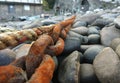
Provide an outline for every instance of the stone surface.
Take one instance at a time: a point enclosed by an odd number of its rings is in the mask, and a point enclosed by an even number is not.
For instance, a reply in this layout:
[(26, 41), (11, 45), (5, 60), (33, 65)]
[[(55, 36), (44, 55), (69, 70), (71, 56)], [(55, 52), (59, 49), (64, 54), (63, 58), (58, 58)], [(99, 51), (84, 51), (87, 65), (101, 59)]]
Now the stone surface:
[(113, 50), (116, 50), (117, 46), (120, 45), (120, 38), (116, 38), (112, 40), (110, 46)]
[(118, 55), (114, 52), (112, 48), (108, 47), (107, 47), (103, 49), (104, 50), (100, 52), (95, 58), (93, 65), (95, 72), (97, 76), (101, 83), (119, 83), (120, 81), (119, 77), (120, 79), (120, 61)]
[(81, 45), (80, 52), (84, 53), (87, 49), (93, 46), (100, 45), (98, 44), (92, 44), (94, 45), (91, 44), (89, 45)]
[(88, 40), (89, 44), (99, 44), (100, 42), (100, 35), (96, 34), (92, 34), (88, 36)]
[(84, 15), (78, 18), (76, 18), (75, 22), (78, 21), (82, 21), (87, 22), (88, 26), (89, 25), (93, 22), (99, 17), (101, 16), (97, 14), (87, 14), (85, 15)]
[(82, 27), (79, 27), (71, 29), (71, 31), (72, 31), (85, 36), (88, 35), (88, 28), (86, 27), (80, 26)]
[(87, 23), (82, 21), (78, 21), (73, 24), (73, 28), (84, 26), (87, 26)]
[(17, 49), (16, 54), (16, 58), (21, 58), (19, 57), (26, 56), (27, 55), (31, 46), (31, 44), (25, 44), (23, 45), (19, 48)]
[(79, 50), (80, 49), (81, 41), (80, 39), (76, 37), (77, 38), (73, 37), (69, 37), (65, 39), (65, 44), (64, 49), (62, 54), (69, 54), (74, 51), (77, 50)]
[(116, 49), (115, 51), (118, 55), (120, 58), (120, 44), (119, 44)]
[(89, 33), (89, 35), (92, 34), (99, 34), (100, 33), (99, 30), (96, 29), (96, 26), (91, 26), (93, 27), (89, 27), (88, 35)]
[(98, 45), (94, 45), (96, 46), (92, 46), (87, 49), (84, 53), (84, 58), (83, 56), (84, 60), (84, 63), (88, 63), (92, 64), (94, 60), (98, 53), (102, 51), (104, 47), (105, 46)]
[(79, 83), (79, 79), (80, 65), (79, 60), (80, 62), (80, 57), (79, 52), (75, 51), (72, 53), (67, 57), (66, 57), (60, 65), (58, 74), (58, 78), (60, 83)]
[(109, 26), (111, 27), (106, 27), (102, 29), (100, 33), (101, 39), (101, 44), (105, 45), (106, 46), (110, 46), (111, 41), (116, 38), (119, 38), (120, 36), (120, 30), (115, 28), (114, 26)]
[(113, 21), (111, 21), (107, 19), (96, 19), (92, 24), (92, 26), (97, 26), (101, 28), (102, 28), (107, 25), (111, 23)]
[(100, 83), (97, 77), (96, 76), (95, 71), (94, 73), (93, 65), (89, 64), (81, 64), (80, 67), (80, 83)]
[(16, 59), (16, 55), (12, 50), (8, 49), (2, 49), (4, 50), (0, 50), (0, 66), (7, 65), (14, 61)]
[(119, 16), (114, 20), (115, 26), (116, 28), (120, 29), (120, 16)]
[(28, 29), (38, 27), (42, 26), (41, 20), (36, 20), (34, 21), (33, 21), (30, 23), (23, 26), (22, 29)]
[(45, 26), (58, 23), (58, 22), (50, 19), (46, 19), (41, 21), (43, 27), (44, 26)]

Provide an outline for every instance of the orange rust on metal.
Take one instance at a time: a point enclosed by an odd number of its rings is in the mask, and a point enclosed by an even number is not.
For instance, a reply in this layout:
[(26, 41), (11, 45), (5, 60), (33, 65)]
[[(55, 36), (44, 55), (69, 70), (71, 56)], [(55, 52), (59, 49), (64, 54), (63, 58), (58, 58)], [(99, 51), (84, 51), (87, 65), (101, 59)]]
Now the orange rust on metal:
[[(25, 81), (26, 77), (25, 79), (23, 73), (24, 75), (24, 72), (21, 68), (13, 66), (14, 65), (8, 65), (6, 66), (0, 66), (0, 83), (13, 83), (12, 80), (14, 80), (14, 83), (17, 83), (20, 79), (20, 81), (24, 81), (25, 83), (26, 79)], [(20, 77), (18, 76), (22, 77), (20, 78), (18, 80), (16, 79), (12, 79), (15, 78)]]
[(34, 72), (37, 67), (38, 67), (42, 60), (44, 55), (44, 52), (48, 45), (52, 45), (53, 44), (53, 40), (52, 39), (49, 35), (44, 34), (40, 36), (32, 45), (26, 58), (26, 71), (29, 79)]
[(71, 24), (70, 24), (64, 28), (65, 32), (68, 33), (71, 28)]
[(63, 52), (64, 48), (64, 40), (61, 38), (60, 37), (54, 46), (49, 46), (49, 49), (53, 51), (54, 52), (56, 56), (61, 54)]
[(24, 70), (26, 70), (25, 64), (26, 58), (26, 56), (24, 56), (20, 57), (20, 58), (15, 60), (15, 61), (10, 64), (11, 65), (22, 68)]
[(45, 55), (42, 62), (36, 70), (34, 74), (33, 74), (31, 78), (28, 82), (29, 83), (50, 83), (51, 80), (53, 76), (53, 73), (55, 69), (55, 64), (51, 56), (49, 55)]
[(61, 22), (60, 23), (62, 27), (65, 27), (69, 25), (69, 24), (73, 24), (74, 20), (75, 20), (76, 16), (72, 16), (72, 17), (68, 19)]
[(67, 33), (66, 33), (65, 29), (63, 29), (60, 34), (60, 36), (63, 40), (64, 39), (67, 37)]
[(60, 24), (56, 24), (54, 28), (51, 36), (52, 36), (54, 43), (56, 43), (56, 42), (59, 38), (59, 36), (61, 32), (62, 28)]
[[(19, 81), (21, 83), (26, 83), (24, 82), (30, 83), (50, 83), (51, 79), (52, 79), (54, 70), (55, 68), (55, 64), (53, 60), (50, 55), (47, 55), (50, 53), (45, 52), (47, 49), (55, 53), (55, 55), (60, 55), (64, 49), (64, 40), (62, 39), (65, 39), (68, 31), (69, 31), (73, 22), (75, 18), (75, 16), (74, 16), (69, 19), (61, 22), (52, 26), (46, 26), (38, 28), (31, 29), (8, 33), (0, 34), (0, 49), (3, 49), (9, 46), (13, 46), (17, 44), (21, 43), (27, 40), (36, 40), (32, 45), (29, 51), (27, 56), (26, 57), (22, 57), (16, 60), (12, 63), (9, 65), (5, 66), (1, 66), (0, 69), (0, 83), (15, 83)], [(27, 74), (29, 81), (27, 82), (27, 78), (25, 77), (23, 69), (24, 70), (25, 70)], [(62, 38), (59, 37), (61, 36)]]

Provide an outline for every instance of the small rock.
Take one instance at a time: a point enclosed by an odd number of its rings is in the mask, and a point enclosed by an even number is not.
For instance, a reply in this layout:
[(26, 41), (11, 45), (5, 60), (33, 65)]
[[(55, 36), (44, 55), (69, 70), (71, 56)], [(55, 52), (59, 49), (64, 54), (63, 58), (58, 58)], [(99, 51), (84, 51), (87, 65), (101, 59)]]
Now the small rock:
[(0, 66), (7, 65), (14, 61), (16, 59), (16, 55), (12, 50), (8, 49), (2, 49), (4, 50), (0, 50)]
[(87, 23), (83, 21), (78, 21), (73, 24), (73, 28), (84, 26), (87, 26)]
[(120, 58), (120, 44), (119, 44), (116, 49), (115, 51), (118, 55)]
[(97, 77), (96, 76), (95, 71), (94, 73), (93, 65), (89, 64), (81, 64), (80, 67), (80, 83), (100, 83)]
[(101, 16), (97, 14), (88, 14), (86, 15), (80, 16), (80, 17), (75, 19), (75, 22), (80, 21), (86, 22), (88, 25), (92, 25), (90, 24), (97, 19), (97, 18)]
[(104, 46), (98, 45), (94, 45), (96, 46), (92, 46), (87, 49), (84, 53), (84, 57), (82, 58), (84, 58), (84, 62), (87, 63), (88, 63), (92, 64), (95, 58), (95, 55), (96, 57), (98, 53), (103, 50)]
[(58, 78), (60, 83), (79, 83), (79, 77), (80, 79), (79, 75), (80, 69), (80, 65), (79, 60), (80, 62), (80, 56), (78, 51), (75, 51), (72, 53), (67, 57), (66, 57), (60, 65), (58, 74)]
[(110, 46), (114, 51), (115, 51), (117, 47), (120, 43), (120, 38), (116, 38), (112, 40)]
[(93, 46), (94, 46), (98, 45), (96, 44), (92, 45), (81, 45), (80, 52), (84, 53), (87, 49)]
[(100, 33), (96, 28), (96, 26), (91, 26), (93, 27), (89, 27), (88, 35), (89, 33), (89, 35), (92, 34), (99, 34)]
[(101, 29), (105, 26), (111, 23), (113, 21), (111, 21), (107, 19), (96, 19), (92, 24), (92, 26), (97, 26), (101, 28)]
[(96, 34), (92, 34), (88, 36), (88, 40), (89, 44), (99, 44), (100, 42), (100, 35)]
[(115, 26), (116, 28), (120, 29), (120, 16), (119, 16), (114, 20)]
[(45, 26), (58, 23), (58, 22), (53, 20), (47, 19), (46, 20), (42, 20), (41, 22), (43, 27), (44, 26)]
[(65, 44), (64, 49), (62, 54), (69, 54), (74, 51), (77, 50), (79, 50), (80, 49), (81, 41), (80, 39), (76, 37), (77, 38), (73, 37), (69, 37), (65, 39)]
[(88, 35), (88, 28), (86, 27), (81, 26), (83, 27), (79, 27), (71, 29), (71, 31), (73, 31), (77, 33), (85, 36)]

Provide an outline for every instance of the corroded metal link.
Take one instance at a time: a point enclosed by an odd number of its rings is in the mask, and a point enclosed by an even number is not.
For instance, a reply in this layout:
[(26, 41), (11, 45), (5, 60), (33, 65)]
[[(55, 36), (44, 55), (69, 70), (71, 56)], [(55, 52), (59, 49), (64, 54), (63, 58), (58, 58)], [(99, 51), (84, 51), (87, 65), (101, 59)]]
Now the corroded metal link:
[(50, 55), (44, 55), (44, 57), (41, 64), (39, 66), (36, 70), (34, 74), (33, 74), (31, 78), (27, 83), (50, 83), (51, 79), (52, 79), (55, 68), (55, 64), (54, 61)]
[(40, 36), (32, 45), (26, 58), (26, 70), (28, 78), (32, 77), (31, 76), (34, 72), (37, 67), (38, 67), (42, 60), (44, 56), (45, 49), (50, 45), (53, 45), (53, 38), (52, 40), (51, 36), (44, 34)]
[[(47, 49), (49, 49), (55, 53), (55, 55), (60, 55), (62, 52), (64, 48), (64, 40), (60, 37), (61, 33), (64, 39), (65, 38), (67, 33), (70, 29), (73, 22), (75, 18), (75, 16), (73, 16), (73, 17), (67, 20), (49, 27), (43, 27), (26, 30), (19, 31), (10, 33), (0, 34), (0, 49), (2, 49), (9, 46), (14, 46), (27, 40), (36, 40), (32, 45), (29, 51), (27, 56), (25, 57), (20, 58), (19, 60), (15, 60), (14, 62), (9, 65), (0, 67), (0, 71), (4, 71), (5, 72), (0, 72), (0, 83), (15, 83), (19, 80), (19, 76), (22, 76), (22, 78), (20, 78), (24, 80), (20, 80), (21, 82), (22, 83), (42, 83), (50, 83), (51, 79), (52, 79), (54, 70), (55, 68), (55, 64), (52, 58), (48, 54), (48, 53), (44, 51)], [(24, 70), (26, 71), (27, 77), (27, 79), (25, 75), (23, 75)], [(6, 77), (6, 75), (9, 75), (9, 77)], [(19, 70), (21, 71), (18, 71)]]

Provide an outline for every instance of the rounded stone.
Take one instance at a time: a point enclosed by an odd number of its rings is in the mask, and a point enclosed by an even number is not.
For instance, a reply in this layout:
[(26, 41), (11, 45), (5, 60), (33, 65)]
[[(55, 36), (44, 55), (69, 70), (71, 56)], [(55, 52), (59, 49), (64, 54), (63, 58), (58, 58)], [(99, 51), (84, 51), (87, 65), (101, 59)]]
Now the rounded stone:
[(87, 23), (83, 21), (78, 21), (74, 23), (73, 26), (74, 28), (83, 26), (87, 26)]
[(100, 35), (96, 34), (92, 34), (88, 36), (88, 40), (89, 44), (99, 44), (100, 42)]
[(69, 54), (74, 51), (77, 50), (79, 50), (80, 49), (81, 41), (79, 38), (75, 37), (69, 37), (65, 39), (65, 44), (64, 49), (62, 54)]
[(119, 44), (116, 49), (115, 51), (120, 58), (120, 44)]
[(56, 24), (58, 22), (53, 20), (47, 19), (46, 20), (42, 20), (41, 22), (43, 27), (44, 26), (51, 25), (52, 24)]
[(58, 79), (60, 83), (79, 83), (79, 79), (80, 65), (79, 60), (80, 62), (80, 56), (78, 51), (75, 51), (73, 52), (68, 56), (64, 59), (60, 65), (58, 75)]
[(105, 27), (101, 30), (100, 34), (101, 38), (101, 44), (103, 44), (105, 46), (110, 46), (111, 41), (116, 38), (119, 38), (120, 36), (120, 30), (116, 28), (113, 26), (108, 26), (110, 27)]
[(88, 28), (86, 27), (81, 26), (83, 27), (79, 27), (71, 29), (71, 31), (73, 31), (79, 34), (84, 35), (88, 35)]
[(89, 27), (88, 35), (89, 33), (89, 35), (92, 34), (99, 34), (100, 33), (99, 30), (96, 29), (96, 26), (91, 26), (93, 27)]
[(31, 44), (25, 44), (23, 45), (19, 48), (17, 49), (16, 53), (16, 57), (17, 59), (23, 56), (26, 56), (28, 53), (31, 46)]
[(111, 23), (113, 21), (111, 21), (107, 19), (96, 19), (92, 24), (92, 26), (97, 26), (101, 28), (101, 29), (105, 26)]
[(100, 45), (94, 45), (96, 46), (92, 46), (87, 49), (84, 53), (84, 63), (88, 63), (92, 64), (95, 58), (100, 51), (103, 51), (101, 50), (105, 47)]
[(94, 65), (88, 64), (81, 64), (80, 67), (80, 83), (100, 83), (94, 71), (93, 66)]
[(114, 18), (115, 27), (119, 29), (120, 29), (120, 16), (118, 16), (115, 20)]
[(120, 61), (118, 56), (114, 51), (112, 48), (108, 47), (107, 47), (103, 49), (95, 58), (93, 65), (96, 75), (101, 83), (119, 83), (120, 81), (119, 77), (120, 79)]
[(14, 61), (16, 59), (16, 55), (12, 50), (8, 49), (2, 49), (4, 50), (0, 50), (0, 66), (7, 65)]
[(116, 50), (116, 48), (120, 43), (120, 38), (116, 38), (112, 40), (110, 46), (113, 50)]

